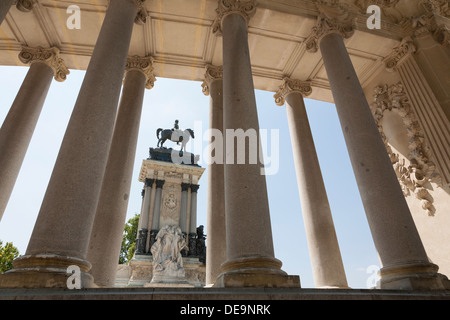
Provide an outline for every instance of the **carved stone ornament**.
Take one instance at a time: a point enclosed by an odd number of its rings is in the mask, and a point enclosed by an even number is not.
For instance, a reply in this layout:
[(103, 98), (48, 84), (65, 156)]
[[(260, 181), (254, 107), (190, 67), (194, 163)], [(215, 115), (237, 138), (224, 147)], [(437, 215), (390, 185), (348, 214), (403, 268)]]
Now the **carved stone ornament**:
[(329, 4), (324, 2), (318, 2), (317, 6), (320, 12), (315, 25), (312, 29), (310, 36), (305, 40), (306, 50), (313, 53), (318, 51), (320, 40), (325, 36), (331, 33), (336, 33), (341, 35), (345, 39), (350, 37), (354, 34), (355, 26), (355, 20), (347, 9), (338, 3)]
[(126, 69), (127, 71), (132, 70), (138, 70), (142, 72), (145, 76), (146, 78), (146, 88), (148, 89), (152, 89), (156, 80), (156, 79), (153, 73), (154, 70), (153, 65), (154, 60), (151, 56), (146, 57), (142, 57), (136, 55), (128, 57), (126, 64)]
[(37, 47), (35, 48), (24, 46), (23, 45), (22, 50), (19, 54), (19, 59), (22, 63), (27, 64), (31, 64), (37, 62), (46, 63), (53, 71), (55, 80), (61, 82), (65, 80), (67, 76), (70, 72), (64, 64), (63, 59), (59, 55), (60, 51), (57, 47), (47, 48)]
[(301, 93), (303, 97), (309, 96), (312, 92), (311, 83), (310, 81), (303, 81), (292, 79), (285, 77), (283, 83), (279, 88), (279, 89), (274, 96), (275, 102), (278, 106), (284, 106), (286, 96), (292, 92), (296, 92)]
[(37, 0), (16, 0), (15, 3), (17, 9), (23, 12), (31, 12), (34, 6), (37, 2)]
[[(422, 207), (430, 217), (435, 215), (435, 209), (433, 205), (433, 199), (426, 186), (427, 182), (440, 182), (440, 177), (436, 170), (435, 164), (427, 157), (427, 149), (423, 134), (419, 124), (413, 111), (406, 93), (401, 82), (394, 85), (383, 85), (375, 88), (374, 97), (374, 101), (371, 106), (371, 110), (388, 153), (395, 172), (402, 188), (404, 195), (409, 196), (412, 192), (421, 202)], [(385, 111), (394, 109), (401, 116), (409, 138), (409, 154), (405, 157), (400, 154), (393, 151), (380, 123)]]
[(408, 37), (404, 39), (403, 40), (399, 46), (395, 47), (390, 55), (386, 57), (383, 61), (387, 70), (391, 72), (395, 71), (395, 68), (399, 65), (408, 57), (416, 51), (416, 48), (411, 38), (409, 37)]
[(424, 0), (421, 2), (421, 6), (428, 12), (434, 13), (440, 15), (444, 17), (450, 17), (450, 4), (449, 0)]
[(223, 18), (230, 14), (238, 14), (242, 16), (248, 23), (251, 17), (255, 14), (256, 10), (256, 0), (218, 0), (218, 7), (216, 10), (217, 16), (213, 23), (212, 28), (213, 33), (218, 36), (222, 36), (222, 24)]
[(183, 266), (183, 261), (181, 251), (186, 248), (186, 240), (184, 235), (179, 227), (174, 225), (167, 225), (160, 229), (160, 230), (156, 236), (156, 242), (152, 245), (151, 250), (153, 257), (153, 275), (152, 282), (173, 282), (184, 279), (185, 275), (185, 270)]
[(202, 84), (202, 91), (204, 95), (208, 96), (210, 93), (210, 86), (213, 81), (222, 79), (223, 77), (223, 66), (206, 65), (205, 79)]

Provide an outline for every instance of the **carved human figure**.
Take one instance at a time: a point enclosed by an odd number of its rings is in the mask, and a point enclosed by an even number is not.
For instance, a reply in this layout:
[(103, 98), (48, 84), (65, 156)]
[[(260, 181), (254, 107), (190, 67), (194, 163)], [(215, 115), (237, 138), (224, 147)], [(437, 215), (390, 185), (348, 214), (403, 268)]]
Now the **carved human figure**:
[(179, 227), (174, 225), (165, 225), (158, 233), (156, 237), (156, 241), (151, 248), (151, 250), (153, 257), (153, 277), (163, 276), (164, 277), (182, 278), (185, 276), (185, 272), (182, 259), (181, 252), (186, 246), (186, 241), (184, 236)]

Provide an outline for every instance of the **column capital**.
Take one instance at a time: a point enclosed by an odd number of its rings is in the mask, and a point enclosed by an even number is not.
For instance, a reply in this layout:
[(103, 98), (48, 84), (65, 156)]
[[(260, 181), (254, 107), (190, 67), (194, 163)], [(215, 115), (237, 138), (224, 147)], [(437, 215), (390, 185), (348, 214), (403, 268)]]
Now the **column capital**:
[[(406, 20), (401, 24), (405, 35), (407, 35), (415, 39), (420, 38), (427, 35), (431, 35), (436, 42), (444, 46), (450, 46), (450, 25), (447, 18), (450, 17), (450, 15), (442, 16), (438, 13), (432, 11), (417, 17), (410, 18)], [(450, 14), (450, 9), (448, 11)]]
[(209, 64), (206, 66), (205, 79), (202, 84), (202, 91), (207, 97), (210, 93), (210, 87), (212, 83), (213, 82), (217, 80), (222, 80), (223, 78), (223, 67), (221, 66), (216, 66)]
[(392, 72), (408, 57), (415, 53), (416, 49), (415, 45), (410, 37), (405, 37), (402, 41), (399, 46), (395, 47), (390, 55), (389, 55), (383, 59), (383, 63), (384, 63), (387, 70)]
[(222, 36), (222, 22), (225, 17), (231, 14), (238, 14), (242, 16), (246, 20), (247, 24), (256, 11), (256, 0), (218, 0), (218, 7), (216, 10), (217, 16), (212, 26), (213, 32), (217, 36)]
[(137, 55), (127, 57), (126, 68), (126, 72), (133, 70), (137, 70), (141, 72), (145, 75), (146, 79), (146, 88), (151, 90), (154, 86), (156, 79), (153, 72), (154, 70), (153, 66), (154, 58), (150, 56), (145, 57), (141, 57)]
[(291, 93), (296, 92), (302, 94), (303, 98), (309, 96), (312, 92), (311, 81), (303, 81), (286, 77), (283, 80), (282, 86), (280, 85), (279, 89), (274, 96), (275, 102), (278, 106), (282, 106), (285, 102), (285, 98)]
[(23, 12), (31, 12), (34, 6), (37, 2), (37, 0), (17, 0), (13, 3), (15, 4), (17, 9)]
[(344, 39), (349, 38), (354, 34), (355, 26), (355, 20), (348, 10), (338, 3), (329, 4), (321, 2), (316, 4), (320, 13), (314, 26), (311, 33), (305, 41), (306, 50), (313, 53), (318, 51), (320, 40), (327, 35), (333, 33), (340, 34)]
[(54, 74), (55, 80), (61, 82), (65, 80), (67, 76), (70, 72), (67, 67), (66, 67), (62, 58), (60, 58), (60, 51), (57, 47), (47, 48), (38, 47), (34, 48), (25, 46), (22, 46), (22, 50), (19, 54), (19, 59), (22, 63), (27, 64), (31, 64), (37, 62), (45, 63), (47, 65), (53, 70)]
[(158, 188), (162, 189), (165, 182), (165, 180), (162, 180), (156, 179), (156, 188)]
[(183, 193), (183, 191), (188, 191), (189, 187), (190, 187), (190, 183), (181, 183), (181, 188)]
[(196, 184), (191, 184), (190, 186), (192, 194), (193, 193), (197, 193), (198, 189), (199, 189), (200, 185)]

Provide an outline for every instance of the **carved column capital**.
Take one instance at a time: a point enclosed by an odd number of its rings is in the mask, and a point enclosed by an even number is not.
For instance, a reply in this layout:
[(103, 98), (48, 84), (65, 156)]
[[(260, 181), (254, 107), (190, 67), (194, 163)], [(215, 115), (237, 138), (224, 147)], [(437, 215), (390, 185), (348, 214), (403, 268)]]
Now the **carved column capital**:
[(37, 0), (17, 0), (13, 3), (15, 4), (17, 9), (23, 12), (31, 12), (34, 6), (37, 2)]
[(196, 184), (191, 184), (190, 186), (192, 194), (193, 193), (197, 193), (198, 189), (199, 189), (200, 185)]
[(205, 79), (202, 84), (202, 91), (207, 97), (210, 93), (210, 87), (213, 81), (220, 80), (223, 78), (223, 68), (222, 66), (218, 66), (210, 65), (210, 64), (206, 66)]
[(411, 38), (409, 37), (408, 37), (404, 39), (403, 40), (399, 46), (395, 47), (390, 55), (383, 59), (383, 61), (388, 71), (394, 71), (396, 67), (400, 65), (404, 60), (416, 51), (416, 48)]
[(307, 51), (313, 53), (318, 51), (320, 40), (325, 36), (331, 33), (335, 33), (339, 34), (344, 38), (349, 38), (354, 34), (355, 26), (355, 20), (347, 9), (337, 3), (329, 4), (318, 2), (317, 6), (320, 12), (316, 24), (312, 29), (311, 33), (305, 41)]
[(25, 46), (22, 46), (22, 50), (19, 54), (19, 59), (22, 63), (27, 64), (31, 64), (37, 62), (45, 63), (47, 65), (53, 70), (55, 80), (61, 82), (65, 80), (67, 76), (70, 72), (67, 67), (66, 67), (62, 58), (60, 58), (60, 51), (57, 47), (47, 48), (38, 47), (34, 48)]
[(222, 35), (222, 24), (223, 18), (231, 14), (238, 14), (242, 16), (248, 23), (251, 17), (255, 14), (256, 10), (256, 0), (218, 0), (218, 7), (216, 10), (217, 16), (212, 27), (214, 35), (215, 33), (218, 37)]
[(285, 98), (291, 93), (296, 92), (300, 93), (304, 97), (309, 96), (312, 92), (311, 81), (304, 81), (293, 79), (285, 77), (282, 85), (280, 85), (279, 89), (274, 96), (275, 102), (278, 106), (282, 106), (285, 102)]
[(154, 59), (150, 56), (145, 57), (141, 57), (137, 55), (127, 57), (126, 68), (126, 72), (132, 70), (137, 70), (141, 72), (145, 75), (146, 79), (146, 88), (151, 90), (154, 86), (156, 79), (153, 72), (154, 70), (153, 65)]

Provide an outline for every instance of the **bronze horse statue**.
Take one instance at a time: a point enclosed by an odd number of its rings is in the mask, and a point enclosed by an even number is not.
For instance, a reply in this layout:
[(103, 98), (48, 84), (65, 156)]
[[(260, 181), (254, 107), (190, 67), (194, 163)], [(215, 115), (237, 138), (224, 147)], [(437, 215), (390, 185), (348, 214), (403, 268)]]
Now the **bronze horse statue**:
[[(177, 144), (181, 143), (182, 144), (181, 151), (186, 151), (186, 145), (187, 143), (190, 139), (190, 137), (195, 138), (193, 129), (187, 129), (183, 131), (178, 129), (165, 129), (159, 128), (156, 133), (157, 135), (158, 141), (157, 146), (163, 148), (163, 145), (167, 139), (168, 139), (174, 142), (177, 142)], [(160, 136), (161, 133), (161, 138)]]

